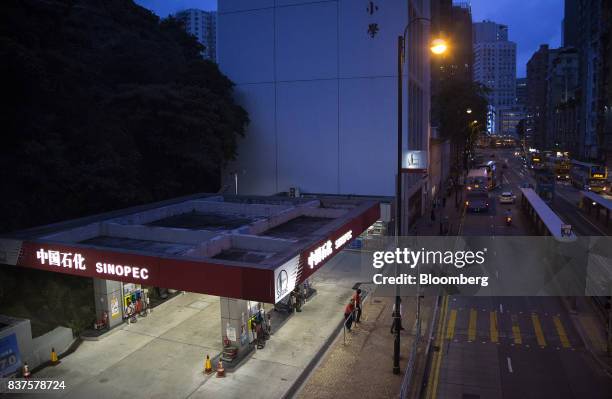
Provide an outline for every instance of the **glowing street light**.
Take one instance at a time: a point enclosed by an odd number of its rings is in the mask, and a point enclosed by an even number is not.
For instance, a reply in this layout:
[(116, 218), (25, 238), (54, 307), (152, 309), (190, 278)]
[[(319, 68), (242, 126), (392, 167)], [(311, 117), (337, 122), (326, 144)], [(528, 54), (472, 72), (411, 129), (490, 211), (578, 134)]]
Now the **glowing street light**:
[(437, 38), (432, 41), (430, 49), (434, 54), (439, 55), (445, 53), (447, 49), (447, 44), (445, 40), (440, 38)]
[(472, 109), (470, 108), (469, 107), (466, 111), (467, 114), (471, 114), (472, 113)]

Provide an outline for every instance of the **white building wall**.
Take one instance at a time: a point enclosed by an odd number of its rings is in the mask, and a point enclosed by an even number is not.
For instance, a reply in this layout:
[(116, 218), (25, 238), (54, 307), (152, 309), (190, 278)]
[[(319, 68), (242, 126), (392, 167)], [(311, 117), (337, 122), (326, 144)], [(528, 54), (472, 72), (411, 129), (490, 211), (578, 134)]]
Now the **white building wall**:
[[(298, 187), (302, 192), (377, 195), (394, 195), (395, 182), (397, 126), (397, 36), (401, 34), (408, 21), (408, 1), (380, 0), (373, 3), (379, 8), (371, 14), (367, 11), (367, 2), (350, 0), (308, 1), (302, 0), (218, 0), (218, 61), (221, 69), (235, 84), (236, 100), (248, 111), (251, 121), (244, 140), (240, 141), (237, 160), (226, 169), (223, 180), (233, 187), (233, 172), (239, 175), (239, 193), (267, 195)], [(420, 103), (420, 131), (409, 133), (422, 135), (420, 142), (427, 143), (429, 94), (426, 90)], [(420, 73), (422, 87), (429, 88), (429, 70), (425, 66)], [(373, 38), (367, 33), (370, 23), (378, 23), (379, 31)], [(417, 10), (429, 14), (428, 1), (414, 0), (413, 4), (423, 3), (426, 10)], [(407, 85), (405, 76), (404, 103), (408, 110)], [(407, 118), (404, 114), (404, 131), (408, 131)], [(420, 61), (429, 64), (425, 50), (425, 59)], [(403, 143), (409, 142), (407, 132)]]

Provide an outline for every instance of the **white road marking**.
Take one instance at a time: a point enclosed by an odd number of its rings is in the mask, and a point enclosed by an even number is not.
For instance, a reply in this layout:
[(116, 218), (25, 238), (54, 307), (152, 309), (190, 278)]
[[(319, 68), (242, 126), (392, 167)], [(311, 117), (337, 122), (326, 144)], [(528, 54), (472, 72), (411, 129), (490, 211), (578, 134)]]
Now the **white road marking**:
[(507, 357), (507, 361), (508, 369), (510, 373), (513, 373), (513, 370), (510, 357)]
[(501, 303), (499, 304), (500, 314), (503, 313), (503, 306)]

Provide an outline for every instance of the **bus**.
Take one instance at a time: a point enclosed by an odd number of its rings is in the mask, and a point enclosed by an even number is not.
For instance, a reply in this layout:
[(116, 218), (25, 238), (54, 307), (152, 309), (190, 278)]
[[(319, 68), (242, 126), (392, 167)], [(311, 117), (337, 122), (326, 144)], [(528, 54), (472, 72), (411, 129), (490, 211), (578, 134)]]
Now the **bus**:
[(555, 176), (557, 180), (564, 180), (566, 181), (570, 179), (571, 162), (568, 158), (564, 157), (560, 157), (550, 156), (546, 161), (546, 168), (552, 172)]
[(471, 169), (468, 174), (466, 181), (466, 190), (471, 191), (471, 190), (486, 189), (488, 188), (488, 175), (486, 169), (482, 168), (475, 169)]
[(555, 174), (551, 170), (547, 169), (538, 169), (534, 171), (534, 175), (536, 183), (535, 187), (535, 191), (545, 203), (550, 203), (553, 201), (555, 190)]
[(478, 212), (487, 212), (489, 208), (489, 195), (487, 189), (478, 189), (466, 190), (466, 198), (465, 205), (467, 211)]
[(608, 192), (608, 174), (607, 167), (600, 165), (572, 160), (571, 165), (570, 177), (572, 185), (582, 190), (591, 191), (597, 193)]
[(495, 161), (489, 161), (485, 163), (478, 166), (477, 169), (484, 169), (487, 174), (487, 187), (490, 191), (497, 187), (497, 170)]
[(529, 158), (530, 162), (530, 168), (534, 170), (539, 170), (544, 168), (545, 166), (542, 157), (543, 156), (539, 153), (532, 153)]

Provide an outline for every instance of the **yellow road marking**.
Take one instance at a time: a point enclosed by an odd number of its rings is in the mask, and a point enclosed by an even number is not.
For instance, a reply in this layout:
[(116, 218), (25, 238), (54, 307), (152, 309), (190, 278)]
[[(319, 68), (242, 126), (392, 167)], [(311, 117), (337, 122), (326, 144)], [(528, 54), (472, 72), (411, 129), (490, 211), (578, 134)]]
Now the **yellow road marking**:
[(495, 343), (499, 342), (498, 322), (497, 321), (497, 313), (496, 311), (492, 311), (491, 313), (490, 311), (490, 330), (491, 342)]
[(522, 338), (516, 314), (511, 316), (512, 324), (512, 331), (514, 342), (517, 346), (522, 344)]
[(534, 313), (532, 313), (531, 317), (535, 332), (537, 341), (539, 346), (544, 347), (546, 346), (546, 343), (541, 325), (538, 315)]
[(468, 330), (468, 341), (475, 341), (476, 337), (476, 328), (477, 316), (477, 312), (473, 307), (470, 311)]
[(448, 324), (447, 333), (446, 338), (450, 340), (453, 338), (454, 334), (455, 324), (456, 326), (457, 310), (455, 309), (451, 309)]
[(439, 349), (434, 355), (434, 359), (432, 365), (432, 375), (428, 383), (426, 398), (429, 399), (435, 399), (437, 394), (437, 387), (439, 376), (439, 372), (442, 361), (443, 347), (443, 334), (446, 322), (446, 316), (448, 305), (448, 296), (444, 296), (442, 304), (439, 322), (441, 323), (436, 333), (436, 344)]
[(558, 334), (560, 338), (562, 345), (565, 348), (570, 348), (571, 346), (565, 329), (559, 317), (560, 316), (553, 316), (553, 320)]

